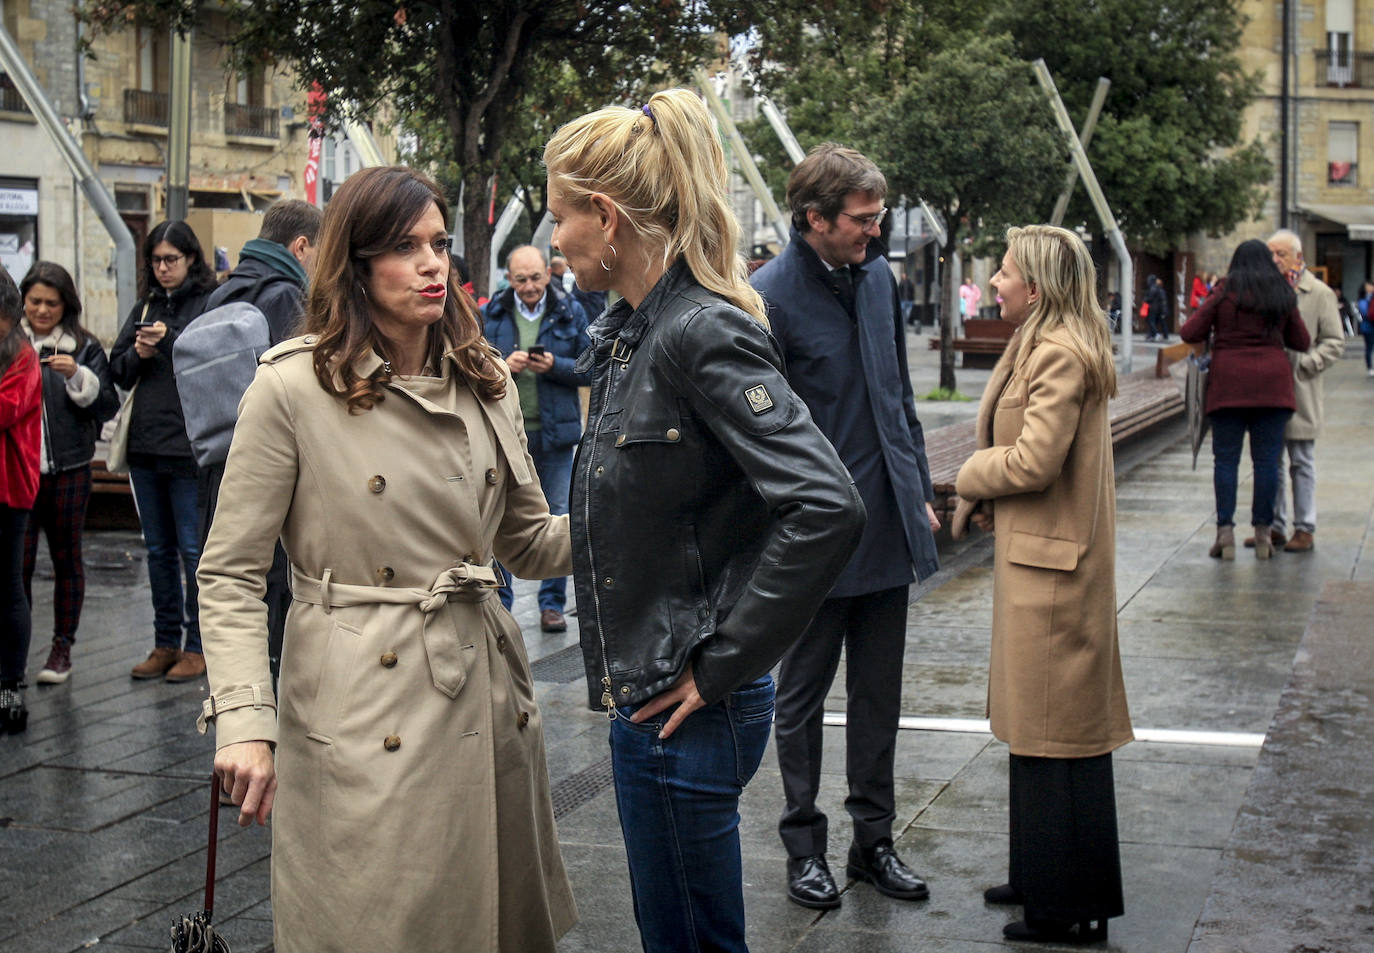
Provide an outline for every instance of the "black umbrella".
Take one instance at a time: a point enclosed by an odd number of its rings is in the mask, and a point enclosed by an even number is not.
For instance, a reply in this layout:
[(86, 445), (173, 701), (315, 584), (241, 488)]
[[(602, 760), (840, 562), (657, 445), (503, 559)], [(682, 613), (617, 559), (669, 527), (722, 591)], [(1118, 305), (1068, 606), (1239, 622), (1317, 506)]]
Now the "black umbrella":
[(1187, 358), (1185, 390), (1185, 404), (1192, 455), (1192, 466), (1195, 471), (1201, 445), (1210, 427), (1210, 422), (1205, 413), (1205, 399), (1210, 367), (1211, 355), (1209, 351), (1200, 355), (1192, 354)]
[(203, 911), (190, 916), (183, 916), (176, 919), (171, 926), (171, 953), (231, 953), (229, 944), (211, 925), (213, 909), (218, 819), (220, 807), (220, 782), (217, 773), (212, 773), (212, 796), (209, 823), (209, 839), (207, 857), (207, 868)]

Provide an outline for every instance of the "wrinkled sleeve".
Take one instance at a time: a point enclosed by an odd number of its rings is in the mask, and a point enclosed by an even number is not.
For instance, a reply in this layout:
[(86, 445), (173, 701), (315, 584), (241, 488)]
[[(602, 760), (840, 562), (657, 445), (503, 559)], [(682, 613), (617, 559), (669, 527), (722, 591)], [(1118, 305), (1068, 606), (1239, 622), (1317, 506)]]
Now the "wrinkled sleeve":
[(1310, 347), (1306, 352), (1295, 355), (1295, 369), (1300, 380), (1306, 380), (1317, 376), (1342, 358), (1345, 344), (1344, 334), (1334, 293), (1323, 287), (1316, 308), (1316, 331)]
[(254, 739), (276, 744), (276, 712), (269, 667), (267, 610), (263, 597), (275, 547), (290, 508), (297, 481), (299, 455), (295, 424), (287, 391), (275, 366), (262, 364), (242, 400), (211, 529), (197, 572), (202, 637), (212, 697), (217, 701), (252, 698), (255, 703), (220, 711), (214, 716), (217, 747)]
[(1043, 343), (1036, 347), (1030, 358), (1028, 390), (1021, 432), (1011, 445), (998, 445), (977, 451), (962, 465), (956, 481), (956, 492), (967, 500), (988, 499), (1045, 490), (1059, 476), (1076, 433), (1085, 393), (1086, 368), (1072, 352), (1060, 345)]
[(568, 575), (572, 573), (569, 517), (551, 515), (528, 448), (515, 387), (507, 371), (506, 395), (499, 404), (498, 413), (510, 431), (502, 445), (517, 445), (531, 479), (521, 486), (513, 477), (508, 483), (505, 505), (493, 543), (495, 557), (515, 575), (527, 579), (545, 579)]
[[(667, 376), (733, 458), (772, 514), (768, 540), (738, 600), (693, 660), (697, 690), (708, 704), (769, 671), (808, 624), (857, 544), (865, 520), (862, 503), (849, 473), (781, 373), (781, 359), (766, 330), (738, 309), (715, 307), (702, 310), (686, 323), (679, 338), (668, 350)], [(772, 403), (764, 413), (756, 412), (765, 403)]]

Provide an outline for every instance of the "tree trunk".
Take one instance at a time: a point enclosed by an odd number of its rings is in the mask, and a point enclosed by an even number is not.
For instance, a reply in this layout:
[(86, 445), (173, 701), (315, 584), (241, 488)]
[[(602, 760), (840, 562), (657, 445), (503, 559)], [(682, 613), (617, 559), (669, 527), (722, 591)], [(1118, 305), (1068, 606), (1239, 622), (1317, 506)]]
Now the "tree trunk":
[(489, 295), (493, 282), (488, 270), (491, 250), (492, 228), (488, 223), (490, 195), (490, 184), (486, 174), (465, 172), (462, 202), (463, 208), (463, 228), (464, 250), (475, 294), (480, 297)]
[(950, 229), (947, 243), (942, 250), (944, 260), (940, 270), (941, 279), (940, 322), (940, 368), (939, 387), (952, 393), (956, 390), (954, 336), (955, 322), (958, 312), (958, 288), (953, 285), (953, 268), (954, 250), (957, 246), (957, 234), (953, 219), (949, 217)]

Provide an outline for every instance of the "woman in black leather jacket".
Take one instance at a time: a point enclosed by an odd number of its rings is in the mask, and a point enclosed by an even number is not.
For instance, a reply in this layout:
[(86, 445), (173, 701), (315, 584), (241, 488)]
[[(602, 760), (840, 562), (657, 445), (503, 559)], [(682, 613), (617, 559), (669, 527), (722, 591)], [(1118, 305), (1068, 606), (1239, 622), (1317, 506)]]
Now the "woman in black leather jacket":
[(80, 323), (82, 308), (73, 280), (63, 266), (41, 260), (32, 266), (20, 285), (24, 311), (23, 327), (41, 361), (43, 401), (39, 491), (26, 528), (23, 570), (24, 592), (32, 606), (31, 585), (40, 531), (45, 534), (54, 571), (54, 623), (52, 647), (46, 663), (35, 679), (40, 684), (64, 683), (71, 672), (70, 655), (84, 599), (85, 582), (82, 555), (82, 533), (92, 485), (91, 462), (100, 426), (114, 415), (119, 406), (103, 347)]
[(588, 329), (592, 344), (577, 366), (593, 375), (589, 419), (575, 461), (570, 511), (580, 635), (593, 703), (608, 710), (617, 799), (642, 941), (651, 950), (745, 950), (737, 800), (764, 752), (774, 708), (770, 670), (808, 622), (857, 542), (863, 519), (862, 504), (847, 471), (786, 382), (761, 299), (746, 282), (738, 226), (726, 198), (727, 167), (709, 115), (693, 93), (673, 89), (655, 94), (641, 111), (609, 106), (560, 128), (545, 150), (555, 247), (567, 258), (583, 290), (615, 290), (623, 298)]
[(136, 679), (163, 678), (177, 683), (204, 676), (195, 576), (201, 547), (197, 501), (198, 472), (187, 434), (172, 365), (172, 348), (181, 331), (203, 311), (215, 283), (196, 236), (184, 221), (165, 221), (153, 228), (144, 243), (143, 297), (129, 315), (112, 348), (110, 362), (114, 382), (125, 390), (135, 387), (128, 441), (129, 472), (145, 541), (154, 613), (155, 647), (146, 660), (133, 667), (131, 674)]

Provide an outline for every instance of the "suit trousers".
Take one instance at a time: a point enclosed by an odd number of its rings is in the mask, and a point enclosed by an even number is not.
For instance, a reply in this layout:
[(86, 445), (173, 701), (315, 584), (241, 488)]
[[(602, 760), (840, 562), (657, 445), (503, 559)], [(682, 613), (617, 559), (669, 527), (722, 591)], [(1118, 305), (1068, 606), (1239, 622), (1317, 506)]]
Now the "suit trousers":
[[(1315, 490), (1316, 478), (1314, 440), (1300, 440), (1286, 439), (1283, 444), (1289, 463), (1288, 470), (1292, 485), (1293, 513), (1292, 528), (1310, 533), (1316, 533), (1316, 509)], [(1281, 456), (1280, 461), (1280, 477), (1274, 504), (1273, 528), (1285, 531), (1288, 524), (1288, 503)]]
[(905, 585), (858, 596), (825, 600), (805, 633), (783, 657), (779, 671), (774, 734), (785, 795), (785, 807), (778, 830), (790, 858), (826, 853), (828, 818), (816, 805), (822, 762), (822, 728), (825, 700), (835, 676), (842, 648), (846, 658), (846, 774), (850, 791), (844, 804), (853, 821), (855, 843), (864, 848), (890, 836), (895, 815), (893, 768), (901, 700), (902, 672), (909, 587)]

